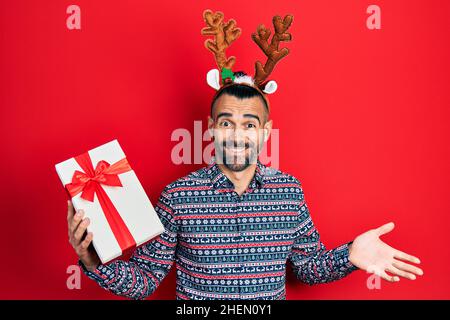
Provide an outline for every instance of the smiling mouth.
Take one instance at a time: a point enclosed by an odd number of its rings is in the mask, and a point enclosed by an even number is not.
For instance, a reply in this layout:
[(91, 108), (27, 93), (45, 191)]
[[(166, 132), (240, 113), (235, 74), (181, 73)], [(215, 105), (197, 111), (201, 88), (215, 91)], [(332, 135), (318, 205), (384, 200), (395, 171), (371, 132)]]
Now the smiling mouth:
[(226, 150), (231, 152), (234, 153), (241, 153), (246, 151), (248, 149), (245, 147), (225, 147)]

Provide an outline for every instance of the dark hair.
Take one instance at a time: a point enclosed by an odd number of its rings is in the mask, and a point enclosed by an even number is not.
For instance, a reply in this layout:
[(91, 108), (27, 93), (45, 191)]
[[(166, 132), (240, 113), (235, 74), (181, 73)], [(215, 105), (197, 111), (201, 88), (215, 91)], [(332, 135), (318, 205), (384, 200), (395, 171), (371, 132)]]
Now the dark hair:
[[(217, 99), (224, 94), (227, 94), (235, 97), (239, 99), (244, 99), (256, 97), (260, 97), (264, 104), (267, 113), (269, 113), (269, 109), (266, 100), (258, 90), (247, 85), (242, 85), (238, 83), (233, 85), (228, 86), (223, 89), (216, 95), (212, 101), (211, 106), (211, 116), (213, 109), (214, 105)], [(233, 73), (236, 76), (240, 76), (247, 75), (244, 71), (237, 71)]]

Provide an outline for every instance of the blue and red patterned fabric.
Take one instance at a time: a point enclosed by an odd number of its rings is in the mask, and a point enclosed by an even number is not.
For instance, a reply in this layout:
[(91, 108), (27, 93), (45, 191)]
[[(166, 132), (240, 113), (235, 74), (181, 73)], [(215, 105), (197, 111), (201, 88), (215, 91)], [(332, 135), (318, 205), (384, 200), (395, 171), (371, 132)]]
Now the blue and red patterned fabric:
[(285, 299), (286, 264), (291, 262), (293, 271), (298, 279), (309, 285), (328, 282), (340, 279), (357, 269), (349, 260), (348, 243), (332, 250), (326, 249), (311, 218), (300, 182), (291, 175), (264, 165), (258, 160), (254, 176), (246, 191), (240, 196), (234, 190), (233, 184), (215, 162), (169, 184), (161, 194), (155, 208), (165, 228), (165, 232), (145, 245), (137, 248), (129, 261), (118, 260), (106, 265), (100, 265), (92, 272), (88, 271), (79, 260), (80, 265), (87, 276), (112, 293), (134, 299), (144, 299), (153, 293), (176, 262), (176, 299), (249, 299)]

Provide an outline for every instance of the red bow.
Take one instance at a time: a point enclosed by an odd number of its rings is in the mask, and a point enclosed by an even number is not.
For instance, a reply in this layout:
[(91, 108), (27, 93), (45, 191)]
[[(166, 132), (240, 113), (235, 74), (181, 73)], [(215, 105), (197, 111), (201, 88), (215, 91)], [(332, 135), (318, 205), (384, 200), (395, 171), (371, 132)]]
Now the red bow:
[[(82, 192), (81, 198), (93, 202), (96, 189), (100, 184), (111, 186), (118, 186), (122, 187), (118, 174), (131, 170), (131, 168), (126, 158), (123, 159), (111, 165), (107, 161), (102, 160), (97, 163), (95, 170), (93, 170), (90, 159), (77, 159), (77, 156), (76, 159), (85, 172), (81, 172), (77, 170), (74, 172), (71, 183), (66, 185), (67, 188), (72, 197), (76, 195), (80, 192)], [(81, 164), (79, 160), (82, 160)], [(90, 160), (87, 162), (84, 160)]]
[(119, 174), (132, 170), (126, 158), (124, 158), (111, 165), (107, 162), (103, 160), (99, 161), (94, 169), (88, 152), (74, 158), (84, 172), (75, 170), (70, 183), (65, 186), (72, 198), (81, 192), (81, 198), (91, 202), (94, 202), (94, 195), (96, 194), (105, 216), (118, 243), (122, 250), (125, 251), (136, 245), (135, 241), (129, 230), (115, 207), (101, 185), (123, 187), (118, 175)]

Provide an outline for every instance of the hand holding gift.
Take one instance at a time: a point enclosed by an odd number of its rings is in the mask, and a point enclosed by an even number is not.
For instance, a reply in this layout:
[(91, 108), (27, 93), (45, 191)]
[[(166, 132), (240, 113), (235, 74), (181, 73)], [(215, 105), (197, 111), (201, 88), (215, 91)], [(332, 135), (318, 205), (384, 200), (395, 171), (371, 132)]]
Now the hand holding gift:
[(82, 209), (75, 213), (75, 211), (72, 202), (68, 199), (68, 211), (67, 216), (69, 236), (69, 242), (70, 242), (82, 263), (85, 265), (88, 270), (92, 272), (100, 263), (100, 259), (91, 244), (93, 237), (92, 232), (87, 233), (86, 231), (89, 224), (90, 223), (89, 218), (84, 218), (84, 212)]
[[(95, 268), (100, 263), (106, 263), (133, 252), (135, 248), (153, 239), (164, 231), (164, 227), (161, 222), (142, 186), (127, 159), (117, 140), (114, 140), (80, 155), (57, 164), (56, 170), (71, 199), (68, 210), (68, 221), (70, 242), (86, 267)], [(95, 252), (90, 247), (91, 241)]]

